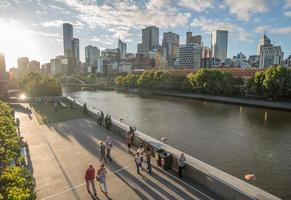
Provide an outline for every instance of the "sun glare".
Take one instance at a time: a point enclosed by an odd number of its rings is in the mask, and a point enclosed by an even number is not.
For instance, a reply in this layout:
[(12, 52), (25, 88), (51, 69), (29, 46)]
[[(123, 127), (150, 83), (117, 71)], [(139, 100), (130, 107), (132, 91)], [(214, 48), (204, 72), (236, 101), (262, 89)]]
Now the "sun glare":
[(15, 23), (4, 23), (0, 21), (0, 52), (4, 53), (6, 57), (7, 60), (13, 60), (16, 65), (16, 60), (18, 57), (25, 56), (35, 55), (36, 51), (36, 43), (34, 38), (33, 37), (33, 33)]

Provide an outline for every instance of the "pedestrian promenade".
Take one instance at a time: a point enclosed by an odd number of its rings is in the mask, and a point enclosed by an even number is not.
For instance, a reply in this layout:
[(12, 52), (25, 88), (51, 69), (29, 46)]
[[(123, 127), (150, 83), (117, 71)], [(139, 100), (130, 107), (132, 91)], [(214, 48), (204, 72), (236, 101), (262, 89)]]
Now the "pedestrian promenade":
[(108, 174), (107, 181), (109, 194), (106, 197), (101, 191), (97, 182), (96, 183), (97, 194), (99, 199), (123, 199), (127, 200), (144, 199), (178, 199), (221, 199), (197, 184), (189, 184), (186, 179), (182, 181), (177, 179), (174, 172), (167, 172), (157, 167), (154, 158), (152, 159), (153, 167), (152, 175), (145, 171), (141, 171), (141, 176), (137, 174), (133, 154), (128, 153), (126, 143), (126, 139), (97, 125), (91, 118), (85, 118), (44, 125), (39, 125), (34, 115), (31, 121), (26, 113), (16, 110), (16, 115), (20, 120), (20, 127), (21, 135), (28, 144), (31, 165), (36, 182), (37, 199), (42, 200), (48, 199), (49, 200), (86, 200), (97, 199), (87, 193), (85, 182), (84, 175), (89, 163), (94, 165), (95, 170), (99, 169), (100, 163), (99, 141), (104, 141), (106, 136), (112, 137), (113, 146), (111, 154), (113, 161), (109, 161), (106, 166)]

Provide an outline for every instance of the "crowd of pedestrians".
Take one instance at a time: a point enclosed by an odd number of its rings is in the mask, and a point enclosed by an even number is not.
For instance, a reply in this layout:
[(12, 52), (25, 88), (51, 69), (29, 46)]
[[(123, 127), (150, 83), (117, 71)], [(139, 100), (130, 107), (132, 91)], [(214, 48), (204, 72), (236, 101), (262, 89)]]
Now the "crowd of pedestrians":
[[(102, 140), (99, 145), (100, 159), (101, 164), (96, 173), (92, 164), (89, 164), (88, 168), (86, 171), (85, 177), (88, 193), (92, 194), (90, 190), (90, 184), (93, 189), (93, 193), (97, 198), (97, 194), (94, 182), (95, 178), (99, 183), (101, 191), (107, 196), (108, 192), (108, 186), (106, 180), (107, 172), (105, 166), (108, 162), (108, 161), (112, 161), (111, 152), (112, 147), (113, 147), (111, 138), (108, 135), (103, 142)], [(135, 153), (131, 151), (133, 145), (135, 140), (135, 135), (136, 127), (129, 127), (129, 130), (127, 134), (127, 140), (126, 138), (128, 150), (129, 153), (134, 153), (135, 157), (134, 158), (134, 162), (136, 166), (137, 173), (141, 176), (141, 170), (146, 171), (151, 175), (152, 169), (151, 159), (154, 152), (152, 148), (145, 143), (140, 144)], [(111, 116), (107, 114), (105, 118), (102, 111), (97, 113), (97, 123), (101, 126), (104, 120), (105, 124), (106, 129), (110, 129), (111, 123)], [(182, 172), (185, 167), (186, 159), (184, 153), (180, 153), (180, 154), (177, 160), (178, 168), (178, 177), (182, 179)], [(144, 162), (146, 166), (142, 166)]]

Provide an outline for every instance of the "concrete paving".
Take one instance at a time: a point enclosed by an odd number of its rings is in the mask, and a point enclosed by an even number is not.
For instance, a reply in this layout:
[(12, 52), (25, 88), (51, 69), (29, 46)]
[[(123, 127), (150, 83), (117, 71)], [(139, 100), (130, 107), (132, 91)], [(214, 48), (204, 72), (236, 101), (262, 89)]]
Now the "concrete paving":
[[(55, 200), (81, 200), (96, 199), (88, 194), (84, 182), (84, 173), (89, 163), (93, 164), (96, 170), (100, 166), (98, 146), (100, 141), (104, 140), (106, 136), (110, 136), (113, 141), (112, 157), (113, 161), (106, 165), (109, 174), (107, 178), (107, 182), (109, 190), (109, 195), (105, 196), (101, 191), (96, 181), (96, 187), (99, 199), (123, 199), (127, 200), (144, 199), (219, 199), (214, 194), (195, 184), (189, 184), (176, 178), (174, 172), (166, 172), (154, 165), (152, 175), (143, 170), (141, 176), (137, 174), (134, 162), (134, 155), (127, 152), (126, 140), (120, 136), (113, 133), (99, 126), (90, 118), (86, 118), (45, 125), (39, 125), (35, 117), (31, 121), (27, 114), (20, 109), (16, 111), (16, 115), (20, 120), (20, 126), (21, 134), (27, 142), (29, 147), (29, 152), (31, 165), (36, 182), (36, 187), (37, 199), (42, 200), (48, 199)], [(153, 159), (152, 164), (156, 161)]]

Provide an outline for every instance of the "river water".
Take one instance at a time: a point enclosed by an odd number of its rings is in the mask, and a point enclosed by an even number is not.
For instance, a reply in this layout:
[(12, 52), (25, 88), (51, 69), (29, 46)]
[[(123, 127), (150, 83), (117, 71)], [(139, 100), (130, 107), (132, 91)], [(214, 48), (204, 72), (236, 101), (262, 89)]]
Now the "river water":
[(98, 110), (102, 110), (106, 113), (110, 113), (113, 118), (118, 119), (122, 119), (125, 124), (137, 126), (136, 128), (153, 137), (160, 140), (162, 137), (166, 137), (168, 144), (201, 160), (239, 178), (243, 179), (244, 175), (251, 173), (256, 174), (257, 180), (254, 185), (279, 197), (285, 199), (291, 199), (291, 113), (287, 112), (225, 104), (178, 98), (159, 96), (126, 94), (113, 91), (78, 91), (76, 92), (67, 92), (66, 95), (77, 97), (77, 101), (87, 102), (88, 106), (94, 107)]

